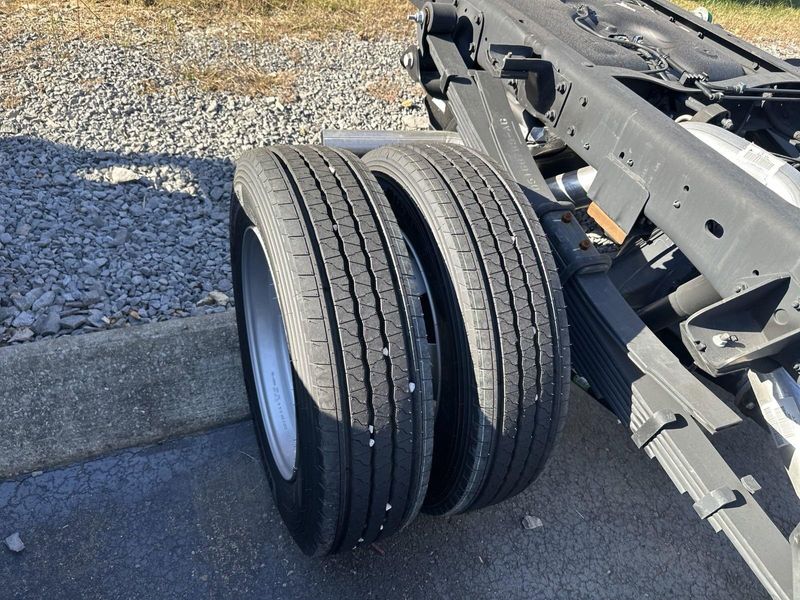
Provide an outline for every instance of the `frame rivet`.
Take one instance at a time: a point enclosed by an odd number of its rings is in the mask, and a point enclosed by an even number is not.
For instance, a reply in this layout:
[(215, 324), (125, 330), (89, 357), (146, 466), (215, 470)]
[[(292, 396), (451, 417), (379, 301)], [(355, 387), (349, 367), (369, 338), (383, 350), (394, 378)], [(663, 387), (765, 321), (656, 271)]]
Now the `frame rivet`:
[(573, 217), (572, 213), (568, 211), (568, 212), (563, 213), (561, 218), (562, 222), (567, 223), (573, 222), (572, 221)]
[(591, 245), (591, 243), (589, 239), (588, 238), (584, 238), (584, 239), (580, 241), (579, 246), (580, 249), (585, 251), (589, 249)]

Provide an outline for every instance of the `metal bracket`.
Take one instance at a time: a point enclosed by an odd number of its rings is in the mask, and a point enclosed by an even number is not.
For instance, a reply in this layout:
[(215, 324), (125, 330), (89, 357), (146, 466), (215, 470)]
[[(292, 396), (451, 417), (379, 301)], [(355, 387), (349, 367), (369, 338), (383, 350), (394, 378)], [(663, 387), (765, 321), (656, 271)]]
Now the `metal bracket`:
[(486, 51), (490, 67), (489, 71), (496, 77), (504, 78), (525, 79), (530, 71), (553, 70), (550, 62), (534, 56), (531, 48), (526, 46), (502, 44), (490, 44)]
[(784, 355), (788, 364), (800, 357), (800, 285), (787, 275), (771, 275), (742, 282), (737, 292), (697, 312), (680, 325), (682, 339), (698, 365), (706, 372), (714, 376), (750, 367), (754, 362), (764, 358), (775, 357), (780, 361)]
[(642, 423), (640, 427), (633, 433), (632, 439), (637, 448), (641, 449), (659, 433), (665, 427), (672, 423), (677, 422), (678, 418), (676, 414), (666, 410), (659, 410)]
[(737, 497), (734, 491), (729, 487), (724, 486), (715, 489), (705, 495), (692, 505), (701, 519), (706, 519), (721, 509), (732, 504), (737, 501)]
[(740, 480), (743, 486), (749, 493), (753, 494), (762, 489), (761, 486), (755, 478), (751, 475), (744, 475)]

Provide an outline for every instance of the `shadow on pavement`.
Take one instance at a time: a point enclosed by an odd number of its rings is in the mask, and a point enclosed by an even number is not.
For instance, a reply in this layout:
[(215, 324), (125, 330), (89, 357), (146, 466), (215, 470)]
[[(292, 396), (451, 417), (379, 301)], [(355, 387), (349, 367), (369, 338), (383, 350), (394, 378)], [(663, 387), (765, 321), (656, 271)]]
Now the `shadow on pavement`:
[[(0, 547), (0, 578), (4, 586), (3, 597), (124, 598), (493, 598), (661, 598), (665, 597), (758, 598), (765, 594), (725, 537), (698, 519), (687, 496), (680, 496), (660, 468), (635, 449), (622, 425), (599, 405), (576, 391), (565, 435), (544, 475), (527, 491), (504, 504), (456, 518), (422, 517), (379, 547), (323, 559), (311, 559), (301, 554), (289, 537), (272, 502), (249, 421), (150, 448), (128, 450), (109, 457), (0, 484), (0, 538), (18, 531), (27, 547), (20, 555)], [(737, 447), (725, 436), (719, 444), (740, 474), (753, 473), (765, 489), (758, 497), (785, 531), (800, 519), (800, 510), (767, 435), (750, 422), (737, 428)], [(544, 527), (526, 531), (520, 524), (525, 514), (541, 518)]]
[(140, 323), (210, 311), (195, 304), (214, 289), (229, 293), (227, 215), (233, 164), (229, 159), (143, 151), (132, 153), (82, 149), (30, 136), (0, 137), (0, 346), (27, 328), (36, 338)]

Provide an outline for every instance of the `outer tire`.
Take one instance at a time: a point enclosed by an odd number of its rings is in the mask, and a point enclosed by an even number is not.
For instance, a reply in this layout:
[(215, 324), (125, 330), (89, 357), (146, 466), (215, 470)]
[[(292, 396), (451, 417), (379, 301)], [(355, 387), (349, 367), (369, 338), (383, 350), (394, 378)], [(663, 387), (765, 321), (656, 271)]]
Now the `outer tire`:
[[(292, 536), (307, 555), (322, 555), (367, 544), (404, 526), (416, 516), (426, 493), (432, 450), (433, 421), (432, 384), (419, 298), (413, 293), (406, 248), (386, 199), (374, 178), (355, 156), (317, 146), (278, 146), (246, 152), (237, 163), (231, 207), (231, 252), (236, 308), (245, 379), (258, 439), (276, 504)], [(248, 345), (248, 324), (242, 304), (242, 239), (250, 226), (257, 230), (274, 283), (290, 354), (297, 423), (296, 463), (291, 479), (281, 475), (270, 447), (254, 381), (253, 356)]]
[(371, 152), (363, 158), (385, 190), (403, 231), (423, 263), (437, 314), (440, 358), (439, 399), (432, 473), (424, 510), (437, 514), (457, 513), (499, 502), (525, 489), (541, 472), (566, 419), (570, 366), (566, 313), (559, 280), (547, 240), (535, 215), (518, 186), (496, 166), (474, 152), (461, 147), (435, 144), (386, 147)]

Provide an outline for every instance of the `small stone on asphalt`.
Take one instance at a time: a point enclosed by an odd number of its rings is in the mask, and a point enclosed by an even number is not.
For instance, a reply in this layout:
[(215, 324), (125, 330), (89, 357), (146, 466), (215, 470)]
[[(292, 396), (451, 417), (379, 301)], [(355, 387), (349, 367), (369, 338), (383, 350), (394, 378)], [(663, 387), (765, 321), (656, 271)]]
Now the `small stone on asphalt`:
[(524, 529), (529, 530), (540, 528), (544, 525), (543, 524), (540, 518), (529, 515), (526, 515), (522, 521), (522, 525)]
[(25, 546), (18, 532), (16, 532), (5, 538), (5, 543), (8, 548), (13, 552), (18, 553), (24, 550)]

